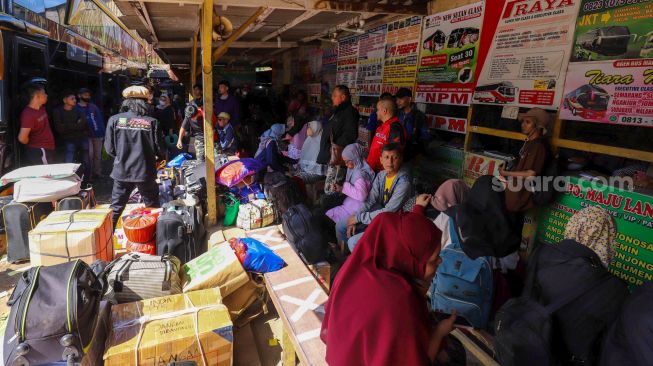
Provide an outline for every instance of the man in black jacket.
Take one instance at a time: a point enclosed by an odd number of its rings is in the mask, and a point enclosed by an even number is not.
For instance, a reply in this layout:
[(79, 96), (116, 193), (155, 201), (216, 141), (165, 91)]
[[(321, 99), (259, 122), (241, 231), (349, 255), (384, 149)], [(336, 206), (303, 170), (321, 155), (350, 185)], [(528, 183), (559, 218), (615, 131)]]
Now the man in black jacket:
[(156, 166), (157, 160), (163, 158), (165, 151), (165, 145), (161, 129), (157, 120), (147, 116), (148, 110), (147, 100), (149, 93), (146, 88), (138, 86), (131, 86), (123, 91), (124, 100), (120, 109), (122, 113), (112, 116), (109, 120), (104, 145), (105, 149), (109, 155), (115, 158), (111, 177), (114, 181), (113, 187), (111, 208), (114, 212), (112, 217), (114, 228), (126, 205), (133, 189), (137, 187), (147, 207), (159, 207), (159, 190), (156, 181), (157, 170)]
[[(337, 145), (343, 148), (350, 144), (355, 143), (358, 138), (358, 133), (359, 113), (353, 106), (351, 102), (351, 95), (348, 87), (344, 85), (337, 85), (334, 89), (331, 97), (334, 109), (333, 113), (322, 134), (320, 151), (317, 159), (317, 163), (322, 164), (328, 164), (333, 157), (331, 155), (331, 144)], [(343, 166), (329, 165), (327, 172), (325, 186), (325, 193), (329, 194), (334, 193), (335, 185), (341, 185), (344, 181), (347, 169)]]
[(406, 160), (408, 161), (419, 155), (423, 155), (426, 149), (430, 135), (425, 114), (417, 108), (413, 102), (413, 95), (411, 90), (407, 88), (400, 88), (395, 95), (397, 104), (399, 111), (397, 115), (406, 130), (408, 140), (406, 146)]
[(344, 147), (357, 141), (358, 137), (358, 133), (359, 113), (353, 106), (351, 102), (351, 95), (348, 87), (344, 85), (337, 85), (334, 89), (331, 97), (334, 109), (333, 114), (323, 132), (321, 139), (321, 148), (317, 159), (317, 163), (322, 164), (328, 164), (331, 158), (331, 151), (330, 147), (332, 143), (344, 148)]

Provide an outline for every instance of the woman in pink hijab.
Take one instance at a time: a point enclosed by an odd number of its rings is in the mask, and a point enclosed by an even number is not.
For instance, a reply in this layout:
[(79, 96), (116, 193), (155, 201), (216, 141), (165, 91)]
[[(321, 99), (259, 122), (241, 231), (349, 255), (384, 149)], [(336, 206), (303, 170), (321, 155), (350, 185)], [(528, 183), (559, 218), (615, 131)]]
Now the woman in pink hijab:
[(448, 245), (452, 243), (449, 234), (449, 227), (450, 217), (444, 212), (448, 209), (461, 203), (466, 197), (469, 191), (469, 187), (461, 180), (455, 179), (450, 179), (441, 184), (431, 199), (431, 205), (436, 209), (442, 213), (434, 220), (435, 225), (442, 231), (441, 241), (442, 249)]

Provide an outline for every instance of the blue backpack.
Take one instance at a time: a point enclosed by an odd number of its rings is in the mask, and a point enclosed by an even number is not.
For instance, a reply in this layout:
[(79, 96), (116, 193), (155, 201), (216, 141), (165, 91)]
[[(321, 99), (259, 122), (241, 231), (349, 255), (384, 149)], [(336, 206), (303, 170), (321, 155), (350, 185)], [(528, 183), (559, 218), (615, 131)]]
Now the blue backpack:
[(452, 243), (441, 251), (442, 262), (438, 268), (431, 287), (431, 306), (432, 310), (450, 314), (455, 309), (458, 315), (466, 320), (476, 328), (486, 328), (489, 319), (493, 297), (493, 275), (490, 257), (480, 257), (474, 260), (470, 258), (463, 252), (458, 234), (455, 228), (454, 220), (449, 218), (449, 231)]

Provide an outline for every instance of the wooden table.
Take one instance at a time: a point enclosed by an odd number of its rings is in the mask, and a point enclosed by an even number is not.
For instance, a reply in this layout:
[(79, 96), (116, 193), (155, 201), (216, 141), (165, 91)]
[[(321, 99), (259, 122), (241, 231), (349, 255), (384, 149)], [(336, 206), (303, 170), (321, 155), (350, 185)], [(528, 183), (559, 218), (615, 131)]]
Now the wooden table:
[(325, 291), (280, 232), (276, 226), (246, 232), (247, 237), (256, 239), (264, 243), (285, 261), (287, 266), (279, 271), (265, 274), (267, 290), (283, 322), (284, 328), (284, 335), (282, 340), (283, 356), (282, 365), (296, 365), (296, 355), (303, 365), (327, 365), (325, 359), (326, 347), (319, 337), (324, 313), (324, 307), (327, 301), (328, 297)]

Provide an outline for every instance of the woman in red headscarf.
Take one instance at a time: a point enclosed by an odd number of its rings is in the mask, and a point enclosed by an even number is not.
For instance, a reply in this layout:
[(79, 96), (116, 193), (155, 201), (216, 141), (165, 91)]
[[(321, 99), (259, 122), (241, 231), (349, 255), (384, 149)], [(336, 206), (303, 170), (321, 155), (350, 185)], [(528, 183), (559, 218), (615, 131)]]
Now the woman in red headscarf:
[(440, 230), (422, 214), (430, 199), (430, 195), (420, 195), (412, 212), (408, 213), (384, 213), (377, 216), (366, 230), (361, 240), (338, 274), (330, 294), (322, 327), (321, 338), (327, 344), (326, 360), (330, 366), (350, 365), (429, 365), (433, 363), (445, 336), (452, 330), (455, 315), (439, 323), (435, 329), (431, 329), (424, 286), (428, 286), (440, 262)]

